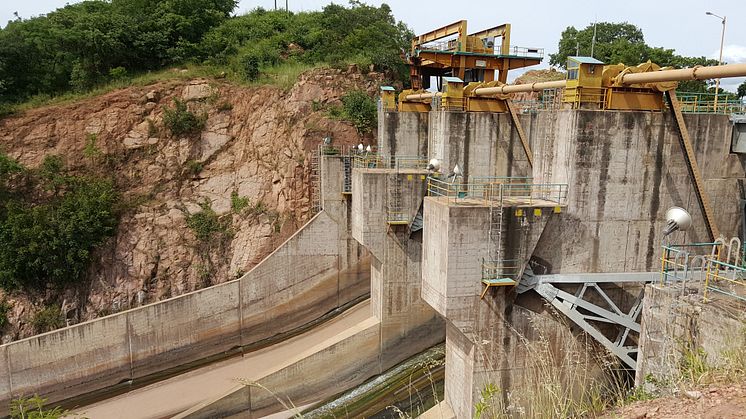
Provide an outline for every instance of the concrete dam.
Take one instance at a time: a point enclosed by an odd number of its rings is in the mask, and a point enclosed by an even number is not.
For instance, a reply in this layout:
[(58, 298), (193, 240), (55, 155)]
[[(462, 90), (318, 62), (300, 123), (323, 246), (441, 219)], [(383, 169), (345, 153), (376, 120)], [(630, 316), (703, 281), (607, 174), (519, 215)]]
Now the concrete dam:
[[(349, 150), (319, 149), (321, 211), (308, 224), (253, 270), (240, 279), (175, 298), (1, 346), (3, 400), (36, 391), (55, 401), (84, 400), (90, 393), (167, 376), (171, 378), (78, 409), (93, 418), (123, 415), (130, 417), (180, 417), (261, 416), (285, 409), (269, 393), (235, 382), (235, 377), (255, 381), (299, 406), (313, 404), (363, 382), (415, 354), (446, 340), (446, 401), (457, 417), (470, 417), (481, 389), (490, 381), (510, 389), (521, 389), (524, 369), (532, 363), (524, 341), (548, 339), (557, 351), (572, 351), (580, 333), (567, 333), (568, 326), (545, 302), (566, 308), (560, 312), (589, 325), (588, 333), (637, 368), (643, 285), (659, 281), (665, 209), (676, 204), (691, 211), (693, 226), (681, 234), (680, 242), (707, 242), (708, 235), (672, 116), (669, 112), (577, 110), (551, 110), (521, 114), (519, 118), (533, 152), (533, 166), (529, 164), (517, 132), (506, 113), (431, 111), (427, 113), (379, 111), (379, 149), (368, 154)], [(734, 125), (725, 114), (686, 114), (685, 118), (720, 231), (736, 234), (741, 221), (737, 180), (744, 178), (743, 156), (730, 151)], [(484, 273), (497, 250), (521, 272), (511, 277), (505, 265), (501, 276), (519, 279), (517, 286), (488, 286)], [(434, 157), (443, 168), (459, 166), (461, 174), (455, 182), (435, 179), (425, 164)], [(500, 207), (484, 198), (488, 185), (499, 185), (506, 197)], [(610, 318), (599, 328), (582, 307), (594, 307)], [(232, 356), (243, 365), (219, 369), (206, 361)], [(534, 185), (511, 194), (511, 183), (489, 183), (495, 179)], [(206, 388), (192, 378), (217, 369)], [(180, 392), (180, 382), (199, 387), (199, 392)], [(327, 324), (323, 320), (340, 312), (345, 314)], [(254, 355), (263, 360), (251, 365)]]
[[(529, 411), (536, 404), (534, 372), (551, 370), (572, 388), (602, 377), (605, 358), (638, 384), (647, 376), (666, 378), (673, 364), (664, 360), (683, 356), (677, 342), (689, 336), (689, 346), (717, 357), (732, 340), (726, 337), (744, 318), (726, 306), (745, 302), (743, 252), (738, 236), (744, 225), (746, 122), (714, 107), (712, 112), (691, 112), (666, 80), (746, 73), (743, 67), (670, 74), (651, 63), (633, 67), (606, 66), (590, 57), (570, 57), (567, 80), (518, 86), (504, 85), (508, 69), (537, 64), (534, 48), (503, 53), (461, 50), (483, 45), (469, 40), (492, 32), (467, 35), (464, 21), (416, 38), (410, 62), (414, 89), (396, 94), (391, 86), (380, 88), (377, 147), (339, 147), (332, 137), (321, 143), (311, 163), (318, 212), (307, 224), (243, 277), (201, 290), (0, 346), (0, 410), (15, 398), (36, 393), (90, 418), (176, 417), (189, 418), (287, 416), (332, 399), (444, 342), (444, 390), (441, 402), (424, 416), (473, 418), (488, 389), (500, 389), (496, 403)], [(509, 93), (542, 92), (544, 102), (538, 107), (511, 101)], [(426, 47), (444, 33), (464, 35), (463, 42), (439, 49)], [(470, 58), (451, 68), (457, 56), (489, 55), (488, 68)], [(442, 78), (440, 92), (426, 91), (431, 76)], [(499, 37), (509, 35), (509, 25), (494, 28)]]

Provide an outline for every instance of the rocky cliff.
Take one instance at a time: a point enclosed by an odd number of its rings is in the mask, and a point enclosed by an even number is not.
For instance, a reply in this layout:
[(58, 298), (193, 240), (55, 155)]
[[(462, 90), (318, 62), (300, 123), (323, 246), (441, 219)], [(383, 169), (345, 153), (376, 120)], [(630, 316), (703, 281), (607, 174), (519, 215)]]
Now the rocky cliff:
[[(0, 120), (0, 148), (28, 167), (37, 167), (48, 154), (62, 155), (70, 169), (113, 176), (122, 195), (123, 214), (116, 235), (97, 251), (86, 282), (65, 290), (19, 291), (6, 296), (13, 304), (10, 316), (11, 325), (2, 331), (4, 342), (34, 334), (29, 322), (35, 312), (52, 302), (60, 304), (69, 324), (174, 296), (235, 278), (253, 267), (311, 217), (311, 156), (324, 137), (331, 135), (335, 144), (355, 144), (373, 139), (361, 137), (350, 124), (328, 118), (323, 106), (337, 103), (345, 92), (358, 88), (374, 94), (382, 79), (377, 73), (362, 75), (353, 67), (346, 71), (319, 68), (302, 74), (296, 84), (286, 91), (273, 87), (240, 87), (221, 80), (196, 79), (163, 81), (149, 86), (132, 87), (68, 105), (41, 108)], [(163, 123), (164, 107), (172, 105), (175, 98), (185, 101), (191, 112), (207, 117), (203, 131), (194, 135), (173, 136)], [(200, 240), (187, 225), (187, 218), (207, 205), (216, 213), (224, 230)]]

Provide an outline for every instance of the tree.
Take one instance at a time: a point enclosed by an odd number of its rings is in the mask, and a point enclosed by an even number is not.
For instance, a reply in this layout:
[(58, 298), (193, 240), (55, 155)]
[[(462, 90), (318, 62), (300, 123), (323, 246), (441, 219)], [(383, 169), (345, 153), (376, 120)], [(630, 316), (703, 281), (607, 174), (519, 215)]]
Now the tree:
[[(596, 26), (596, 39), (594, 48), (594, 57), (606, 63), (627, 62), (639, 61), (645, 45), (642, 29), (626, 22), (620, 23), (598, 22)], [(590, 56), (593, 40), (594, 26), (589, 24), (585, 29), (579, 30), (572, 26), (568, 27), (562, 32), (558, 47), (558, 52), (550, 55), (550, 64), (558, 66), (566, 66), (567, 56), (573, 56), (577, 54)]]
[[(705, 57), (688, 57), (677, 55), (674, 50), (658, 47), (650, 47), (645, 43), (642, 30), (634, 25), (625, 22), (619, 23), (599, 22), (596, 26), (596, 39), (593, 56), (603, 62), (609, 64), (622, 63), (628, 65), (636, 65), (649, 60), (663, 67), (673, 67), (677, 68), (692, 67), (696, 65), (708, 66), (718, 64), (717, 60), (709, 59)], [(562, 33), (558, 46), (558, 52), (550, 55), (550, 64), (565, 67), (568, 56), (579, 54), (584, 55), (590, 55), (594, 29), (592, 24), (581, 30), (571, 26), (566, 28)], [(691, 92), (708, 92), (708, 82), (693, 80), (680, 82), (677, 90)]]
[(740, 99), (744, 99), (742, 98), (746, 97), (746, 81), (745, 81), (738, 86), (736, 96)]
[[(47, 158), (42, 166), (33, 172), (33, 190), (28, 193), (21, 193), (12, 182), (3, 186), (8, 189), (0, 205), (0, 287), (8, 289), (70, 283), (83, 279), (89, 264), (92, 250), (115, 232), (118, 219), (116, 208), (118, 197), (112, 181), (98, 177), (74, 176), (64, 172), (59, 159)], [(4, 173), (18, 173), (22, 170), (17, 163), (0, 154), (0, 164)]]

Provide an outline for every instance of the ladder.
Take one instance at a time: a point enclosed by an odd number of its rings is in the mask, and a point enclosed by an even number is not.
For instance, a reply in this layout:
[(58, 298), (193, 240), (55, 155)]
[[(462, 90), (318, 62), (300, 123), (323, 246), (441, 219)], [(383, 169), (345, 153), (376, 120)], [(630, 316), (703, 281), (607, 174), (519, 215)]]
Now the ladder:
[(393, 178), (389, 178), (387, 217), (387, 221), (389, 225), (408, 225), (409, 223), (404, 214), (402, 209), (401, 186), (401, 177), (398, 171), (393, 174)]
[(670, 90), (666, 92), (669, 103), (675, 117), (676, 124), (678, 128), (680, 136), (680, 141), (685, 154), (685, 158), (689, 172), (694, 184), (696, 193), (700, 207), (704, 216), (710, 239), (713, 241), (721, 235), (715, 221), (713, 211), (708, 197), (704, 187), (704, 182), (698, 167), (694, 150), (683, 116), (680, 103), (674, 90)]
[(348, 195), (352, 193), (351, 179), (352, 171), (352, 156), (343, 156), (343, 163), (344, 177), (342, 191), (342, 195)]
[(515, 280), (506, 275), (504, 271), (504, 261), (502, 257), (502, 248), (503, 230), (505, 227), (503, 224), (503, 209), (502, 188), (500, 184), (491, 184), (488, 191), (489, 209), (488, 251), (488, 258), (482, 262), (482, 283), (485, 287), (480, 297), (482, 299), (490, 287), (503, 286), (511, 286), (516, 284)]
[(527, 158), (530, 167), (533, 168), (533, 158), (532, 151), (529, 144), (525, 133), (523, 130), (517, 115), (515, 107), (510, 100), (505, 100), (506, 107), (507, 107), (511, 116), (512, 121), (517, 131)]
[(320, 212), (322, 208), (321, 197), (321, 183), (320, 164), (322, 148), (320, 144), (315, 153), (311, 153), (310, 170), (310, 191), (312, 206), (312, 212), (316, 213)]

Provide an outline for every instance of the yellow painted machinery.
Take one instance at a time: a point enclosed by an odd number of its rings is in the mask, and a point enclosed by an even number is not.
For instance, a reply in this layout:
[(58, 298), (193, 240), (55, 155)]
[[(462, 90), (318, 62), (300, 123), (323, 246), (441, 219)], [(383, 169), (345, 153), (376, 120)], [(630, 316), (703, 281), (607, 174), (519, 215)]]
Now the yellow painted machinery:
[[(418, 36), (413, 39), (411, 49), (407, 56), (407, 61), (410, 66), (410, 76), (412, 88), (416, 90), (429, 88), (430, 76), (448, 76), (470, 81), (495, 81), (495, 71), (500, 82), (507, 82), (508, 70), (539, 64), (543, 57), (543, 49), (519, 47), (510, 45), (511, 24), (505, 24), (471, 34), (467, 33), (467, 20), (461, 20)], [(496, 42), (500, 37), (500, 44)]]

